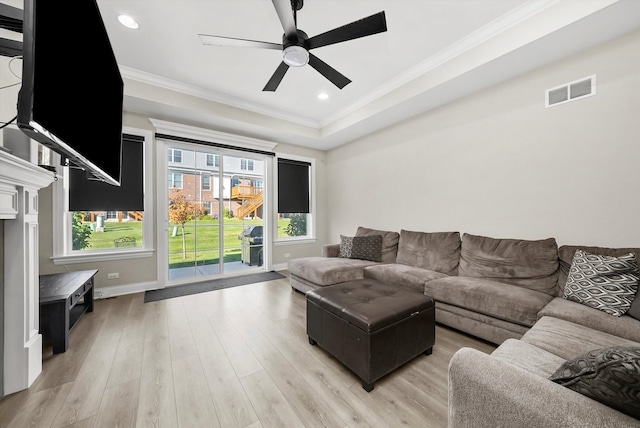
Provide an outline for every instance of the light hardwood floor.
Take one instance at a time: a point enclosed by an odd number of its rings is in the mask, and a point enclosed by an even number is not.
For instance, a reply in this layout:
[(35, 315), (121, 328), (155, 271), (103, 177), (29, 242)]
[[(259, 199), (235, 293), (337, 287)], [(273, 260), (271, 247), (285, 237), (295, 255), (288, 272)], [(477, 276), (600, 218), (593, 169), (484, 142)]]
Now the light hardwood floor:
[(49, 345), (44, 350), (43, 372), (29, 389), (3, 398), (0, 402), (0, 427), (223, 427), (447, 427), (447, 365), (454, 352), (465, 345), (490, 353), (494, 346), (441, 326), (436, 327), (436, 342), (432, 355), (419, 357), (377, 382), (371, 394), (365, 392), (356, 376), (319, 347), (309, 345), (306, 333), (306, 301), (302, 294), (292, 291), (287, 278), (144, 304), (143, 293), (96, 301), (94, 313), (86, 314), (71, 333), (69, 350), (53, 356)]

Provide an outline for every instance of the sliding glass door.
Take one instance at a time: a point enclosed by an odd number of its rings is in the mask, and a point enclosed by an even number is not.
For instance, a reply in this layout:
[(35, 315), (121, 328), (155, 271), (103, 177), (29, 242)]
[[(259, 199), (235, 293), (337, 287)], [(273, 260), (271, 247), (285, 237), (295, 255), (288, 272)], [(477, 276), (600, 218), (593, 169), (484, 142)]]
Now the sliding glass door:
[(166, 143), (167, 211), (166, 251), (168, 256), (168, 279), (170, 283), (180, 283), (252, 270), (263, 270), (264, 259), (263, 234), (265, 217), (264, 200), (264, 159), (239, 156), (235, 153), (199, 145)]

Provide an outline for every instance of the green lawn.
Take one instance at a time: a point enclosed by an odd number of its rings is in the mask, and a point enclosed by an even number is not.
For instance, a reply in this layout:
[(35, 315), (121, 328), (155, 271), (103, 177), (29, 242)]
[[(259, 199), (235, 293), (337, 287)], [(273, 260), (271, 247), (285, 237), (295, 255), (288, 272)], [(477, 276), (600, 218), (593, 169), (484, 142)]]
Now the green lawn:
[[(114, 240), (123, 237), (132, 237), (136, 239), (136, 246), (142, 246), (142, 222), (137, 222), (131, 221), (129, 222), (105, 222), (104, 232), (92, 232), (89, 240), (90, 246), (86, 249), (90, 250), (94, 249), (115, 248)], [(87, 225), (91, 223), (86, 222)]]
[[(218, 220), (208, 219), (186, 222), (184, 229), (184, 253), (183, 246), (182, 226), (178, 226), (175, 237), (173, 225), (169, 230), (169, 260), (170, 268), (185, 266), (192, 266), (196, 260), (200, 264), (215, 264), (219, 262), (219, 225)], [(121, 237), (135, 237), (137, 247), (142, 247), (142, 222), (129, 222), (105, 222), (104, 232), (93, 232), (90, 237), (88, 250), (107, 248), (114, 248), (114, 240)], [(224, 261), (239, 261), (241, 254), (242, 242), (238, 237), (247, 226), (261, 224), (263, 220), (251, 220), (225, 219), (224, 249)], [(279, 230), (284, 230), (289, 222), (289, 219), (280, 219), (279, 224)]]

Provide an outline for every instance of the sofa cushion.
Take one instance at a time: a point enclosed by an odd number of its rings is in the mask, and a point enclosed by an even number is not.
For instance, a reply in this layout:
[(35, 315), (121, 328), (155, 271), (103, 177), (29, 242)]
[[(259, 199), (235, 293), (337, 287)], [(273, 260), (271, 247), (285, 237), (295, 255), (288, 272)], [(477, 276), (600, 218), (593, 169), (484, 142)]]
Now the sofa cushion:
[(440, 323), (472, 335), (498, 345), (511, 338), (518, 339), (522, 337), (530, 327), (518, 324), (470, 310), (442, 302), (436, 301), (436, 322)]
[(381, 258), (381, 262), (386, 263), (395, 263), (397, 254), (399, 237), (399, 233), (390, 231), (384, 231), (366, 228), (364, 227), (358, 227), (356, 234), (356, 236), (382, 235)]
[(592, 254), (580, 249), (575, 252), (564, 291), (564, 298), (573, 301), (592, 307), (618, 317), (626, 313), (629, 309), (637, 291), (639, 278), (637, 261), (634, 253), (629, 253), (618, 257)]
[(339, 257), (366, 260), (380, 262), (381, 260), (381, 255), (382, 235), (373, 235), (349, 237), (341, 235), (341, 239)]
[(422, 294), (424, 291), (424, 285), (425, 281), (448, 276), (435, 271), (399, 264), (381, 264), (366, 267), (364, 270), (364, 277), (376, 279), (382, 282), (398, 285), (413, 290)]
[(573, 259), (576, 250), (581, 249), (589, 253), (598, 255), (619, 256), (630, 253), (634, 253), (636, 256), (636, 260), (640, 260), (640, 248), (612, 248), (592, 246), (574, 246), (564, 245), (559, 247), (558, 251), (559, 263), (560, 266), (558, 278), (559, 293), (558, 296), (562, 296), (564, 291), (568, 275)]
[(536, 240), (498, 239), (466, 234), (462, 235), (461, 255), (458, 275), (467, 277), (480, 278), (497, 281), (545, 293), (551, 296), (557, 296), (558, 250), (555, 238)]
[(433, 233), (410, 231), (402, 229), (400, 233), (397, 258), (396, 263), (430, 270), (449, 275), (457, 275), (460, 253), (461, 240), (459, 232), (437, 232)]
[(593, 349), (614, 346), (640, 346), (640, 343), (629, 340), (584, 326), (560, 319), (546, 316), (539, 319), (532, 328), (527, 331), (522, 337), (521, 340), (546, 350), (567, 360), (574, 358)]
[(636, 418), (640, 418), (640, 347), (623, 347), (617, 346), (592, 350), (562, 364), (549, 379), (555, 382)]
[(558, 318), (578, 324), (607, 333), (622, 337), (633, 341), (640, 342), (640, 321), (626, 315), (619, 317), (614, 317), (604, 312), (597, 310), (585, 305), (567, 300), (557, 296), (538, 313), (538, 319), (545, 316)]
[(526, 326), (531, 326), (536, 322), (537, 313), (553, 298), (547, 294), (533, 290), (499, 282), (475, 278), (451, 276), (426, 282), (424, 286), (424, 293), (437, 301), (460, 307), (503, 320)]
[(304, 279), (314, 284), (321, 286), (331, 285), (352, 280), (363, 279), (363, 273), (364, 267), (376, 264), (376, 262), (356, 259), (340, 258), (334, 257), (330, 258), (322, 257), (307, 257), (303, 258), (293, 259), (288, 262), (287, 267), (290, 274)]
[(542, 377), (547, 378), (551, 376), (557, 369), (566, 360), (542, 349), (517, 339), (508, 339), (491, 353), (492, 357), (516, 366)]

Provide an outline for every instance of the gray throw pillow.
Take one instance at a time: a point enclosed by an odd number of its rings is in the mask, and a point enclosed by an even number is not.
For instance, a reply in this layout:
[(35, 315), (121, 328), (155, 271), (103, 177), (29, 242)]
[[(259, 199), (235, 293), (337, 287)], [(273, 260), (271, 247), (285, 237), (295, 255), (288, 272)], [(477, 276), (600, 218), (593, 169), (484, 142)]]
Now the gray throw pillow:
[(341, 239), (339, 257), (346, 258), (366, 260), (377, 262), (381, 262), (382, 242), (382, 235), (373, 235), (349, 237), (341, 235)]
[(635, 254), (631, 253), (617, 257), (591, 254), (579, 249), (575, 253), (568, 276), (563, 298), (598, 309), (615, 316), (620, 316), (626, 313), (629, 309), (638, 289), (639, 272)]
[(640, 418), (640, 347), (627, 347), (617, 346), (593, 350), (563, 363), (557, 371), (551, 376), (550, 380), (618, 410), (636, 418)]
[(378, 235), (382, 236), (381, 261), (385, 263), (394, 263), (396, 259), (398, 247), (399, 233), (391, 231), (377, 230), (359, 226), (357, 229), (355, 236), (363, 236)]

